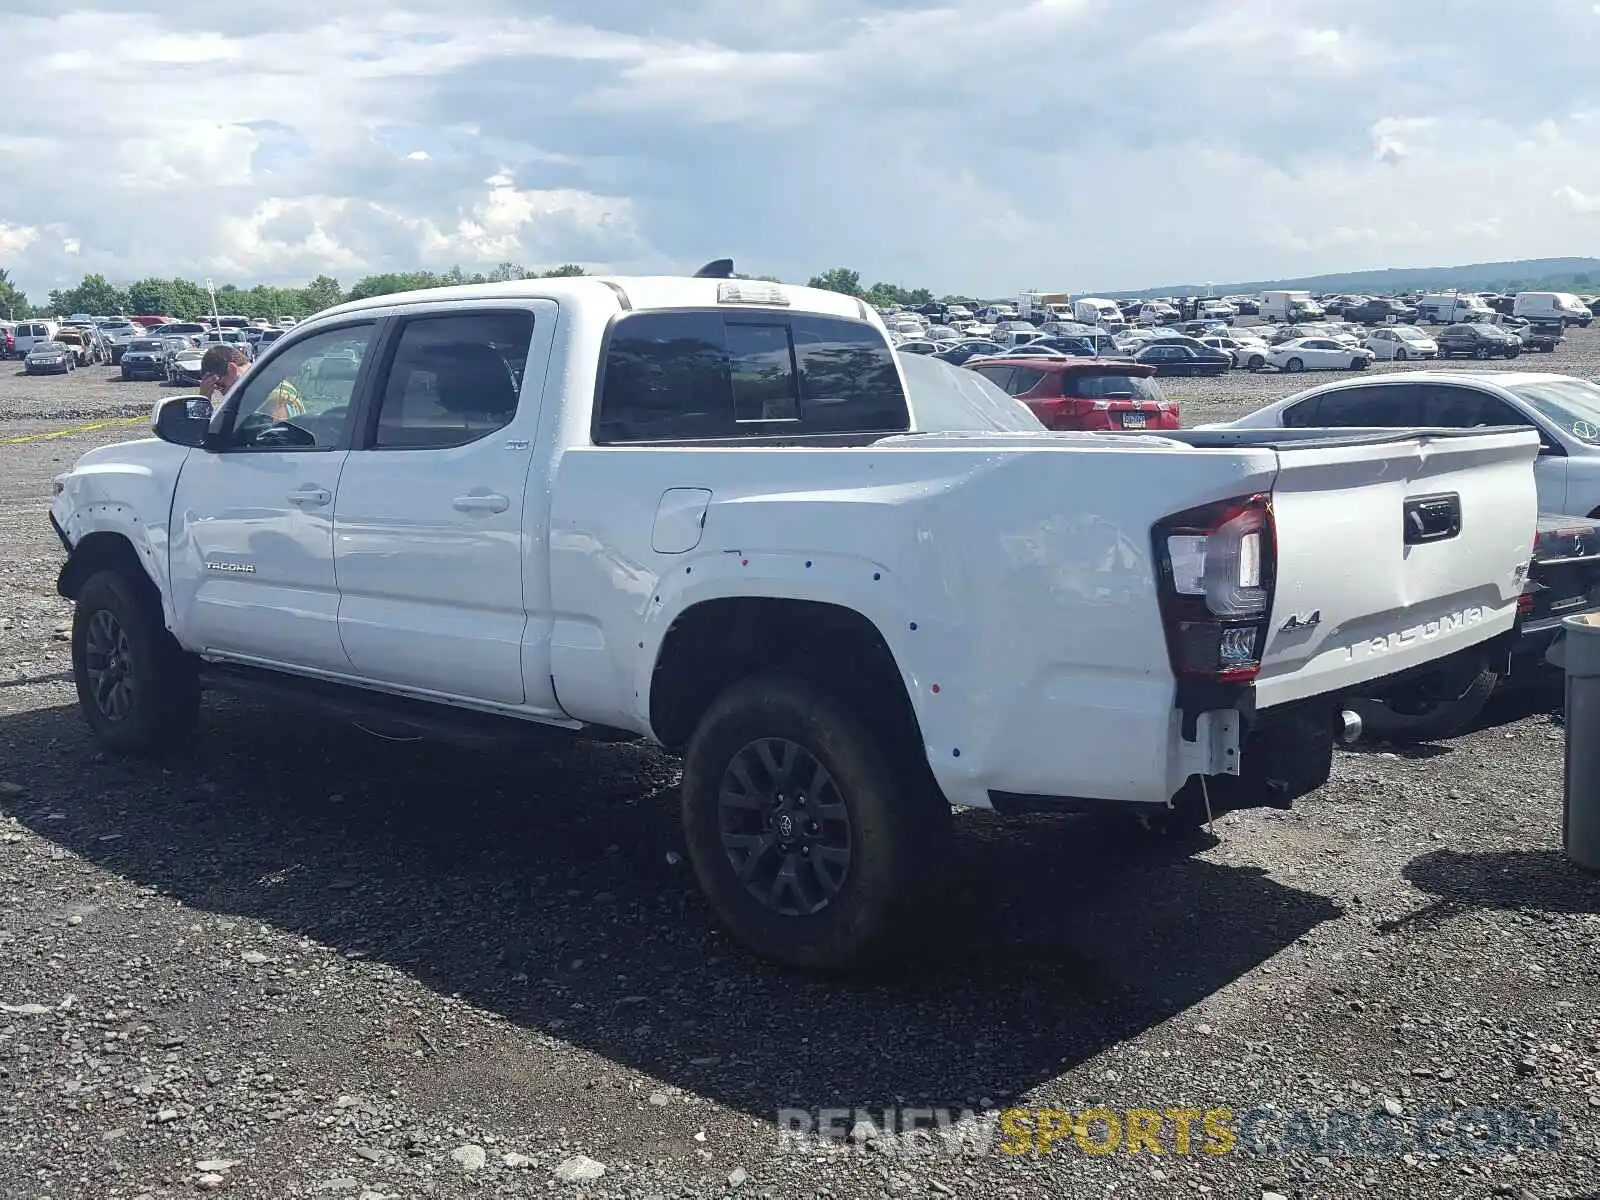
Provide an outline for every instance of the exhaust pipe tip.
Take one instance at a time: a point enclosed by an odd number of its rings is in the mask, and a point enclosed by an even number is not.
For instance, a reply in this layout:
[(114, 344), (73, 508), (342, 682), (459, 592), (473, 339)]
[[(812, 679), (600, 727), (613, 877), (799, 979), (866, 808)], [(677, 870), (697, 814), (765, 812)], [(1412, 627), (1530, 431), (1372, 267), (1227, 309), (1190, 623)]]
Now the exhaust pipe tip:
[(1338, 722), (1337, 738), (1341, 744), (1348, 745), (1352, 744), (1359, 740), (1362, 735), (1363, 727), (1360, 716), (1355, 712), (1348, 710), (1340, 711)]

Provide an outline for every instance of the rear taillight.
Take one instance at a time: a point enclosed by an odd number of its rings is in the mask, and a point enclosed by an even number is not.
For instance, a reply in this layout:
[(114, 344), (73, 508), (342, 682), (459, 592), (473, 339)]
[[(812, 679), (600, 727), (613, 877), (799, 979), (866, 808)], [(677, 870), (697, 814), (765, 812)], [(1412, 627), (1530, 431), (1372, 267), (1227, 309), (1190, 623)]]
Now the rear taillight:
[(1266, 493), (1216, 503), (1175, 515), (1159, 523), (1153, 531), (1160, 606), (1173, 672), (1181, 679), (1221, 682), (1252, 682), (1259, 670), (1273, 594), (1276, 553), (1270, 498)]

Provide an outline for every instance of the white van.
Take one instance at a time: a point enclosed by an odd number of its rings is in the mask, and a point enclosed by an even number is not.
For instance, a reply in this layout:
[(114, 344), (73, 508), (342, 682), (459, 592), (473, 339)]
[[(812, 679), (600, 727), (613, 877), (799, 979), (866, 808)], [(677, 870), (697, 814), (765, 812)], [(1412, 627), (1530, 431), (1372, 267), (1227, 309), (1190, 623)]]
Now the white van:
[(1532, 321), (1560, 321), (1565, 325), (1576, 324), (1587, 328), (1594, 316), (1577, 296), (1569, 293), (1549, 292), (1520, 292), (1515, 295), (1512, 315)]
[(24, 321), (17, 323), (14, 332), (14, 352), (17, 357), (24, 357), (35, 345), (55, 340), (60, 332), (60, 326), (54, 321)]
[(1463, 293), (1424, 294), (1417, 303), (1419, 323), (1433, 324), (1486, 323), (1493, 315), (1493, 311), (1479, 295)]
[(1077, 300), (1073, 307), (1073, 318), (1080, 323), (1099, 327), (1111, 333), (1115, 333), (1127, 328), (1127, 322), (1120, 308), (1111, 300), (1091, 297)]

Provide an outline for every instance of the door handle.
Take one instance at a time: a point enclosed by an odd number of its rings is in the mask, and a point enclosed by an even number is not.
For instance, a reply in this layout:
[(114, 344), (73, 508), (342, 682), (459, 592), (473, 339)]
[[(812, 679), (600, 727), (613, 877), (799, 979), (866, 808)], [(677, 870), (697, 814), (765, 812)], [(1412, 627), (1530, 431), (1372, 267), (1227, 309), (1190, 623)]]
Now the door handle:
[(291, 503), (299, 505), (316, 506), (326, 505), (332, 499), (331, 494), (328, 490), (312, 486), (305, 486), (289, 493), (287, 498)]
[(453, 505), (456, 510), (465, 512), (472, 511), (484, 511), (498, 513), (505, 512), (510, 506), (509, 498), (500, 494), (466, 494), (455, 497)]

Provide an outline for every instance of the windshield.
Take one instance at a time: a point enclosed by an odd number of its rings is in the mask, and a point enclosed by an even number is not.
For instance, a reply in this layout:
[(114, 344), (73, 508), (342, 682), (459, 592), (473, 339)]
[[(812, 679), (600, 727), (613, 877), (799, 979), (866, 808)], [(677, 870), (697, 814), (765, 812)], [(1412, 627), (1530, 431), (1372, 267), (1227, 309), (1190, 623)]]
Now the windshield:
[(914, 429), (918, 432), (1044, 432), (1044, 427), (1027, 407), (975, 372), (947, 364), (935, 358), (900, 354), (899, 360), (906, 382)]
[(1392, 329), (1393, 335), (1401, 340), (1408, 341), (1423, 341), (1428, 340), (1425, 334), (1411, 326), (1397, 326)]
[(1509, 390), (1543, 416), (1577, 439), (1590, 444), (1600, 444), (1600, 387), (1587, 381), (1575, 379), (1553, 379), (1534, 383), (1527, 383), (1510, 386)]
[(144, 352), (159, 351), (163, 349), (163, 345), (160, 340), (148, 339), (137, 339), (130, 343), (128, 349), (132, 352)]

